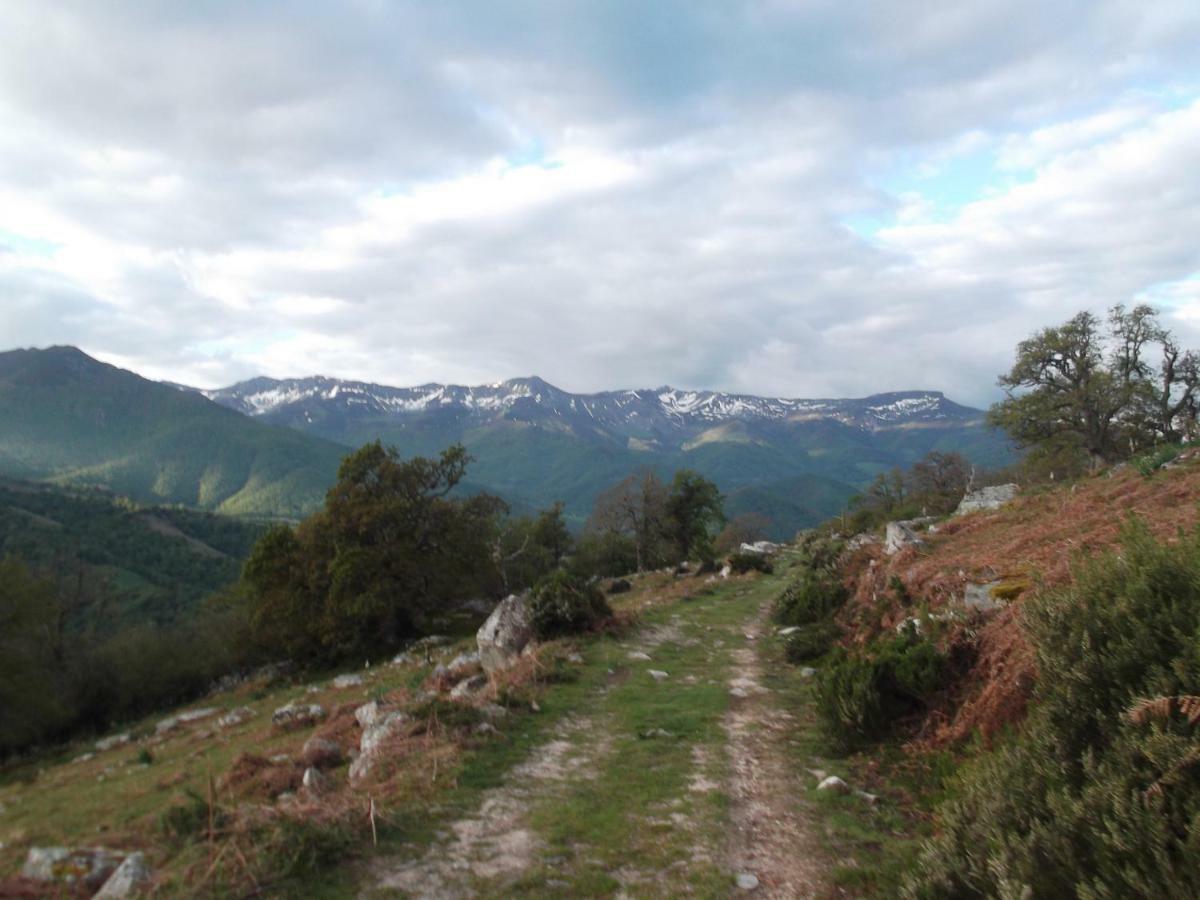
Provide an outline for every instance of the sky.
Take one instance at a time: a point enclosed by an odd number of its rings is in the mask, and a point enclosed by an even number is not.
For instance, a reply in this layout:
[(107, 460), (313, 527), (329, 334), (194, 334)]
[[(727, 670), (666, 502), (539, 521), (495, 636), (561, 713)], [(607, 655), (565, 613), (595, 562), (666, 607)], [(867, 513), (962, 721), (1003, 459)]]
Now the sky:
[(1196, 0), (962, 0), (958, 3), (652, 0), (161, 2), (5, 0), (0, 6), (0, 348), (69, 344), (150, 377), (215, 388), (249, 377), (321, 374), (404, 386), (432, 381), (479, 384), (533, 373), (574, 392), (665, 385), (792, 397), (856, 396), (905, 388), (941, 390), (961, 402), (990, 403), (1018, 341), (1079, 311), (1148, 301), (1186, 346), (1200, 346), (1200, 9)]

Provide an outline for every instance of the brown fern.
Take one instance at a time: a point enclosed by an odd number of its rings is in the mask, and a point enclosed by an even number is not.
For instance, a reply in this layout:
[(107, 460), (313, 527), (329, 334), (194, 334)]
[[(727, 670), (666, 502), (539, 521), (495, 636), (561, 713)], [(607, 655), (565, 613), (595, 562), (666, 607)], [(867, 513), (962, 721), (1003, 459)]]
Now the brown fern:
[(1193, 727), (1200, 723), (1200, 697), (1192, 695), (1182, 695), (1178, 696), (1163, 696), (1139, 699), (1127, 710), (1126, 717), (1134, 725), (1145, 725), (1152, 722), (1167, 723), (1175, 712), (1182, 714)]

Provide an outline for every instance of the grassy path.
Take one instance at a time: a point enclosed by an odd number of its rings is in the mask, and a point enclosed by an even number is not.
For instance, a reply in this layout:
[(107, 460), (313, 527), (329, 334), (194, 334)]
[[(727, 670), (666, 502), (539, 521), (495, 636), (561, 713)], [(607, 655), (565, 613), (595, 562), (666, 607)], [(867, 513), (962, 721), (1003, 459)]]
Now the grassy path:
[[(490, 786), (476, 793), (474, 806), (423, 839), (376, 859), (366, 869), (362, 895), (438, 898), (473, 896), (540, 897), (727, 897), (755, 880), (754, 896), (806, 897), (816, 893), (818, 862), (786, 766), (784, 752), (774, 737), (787, 715), (758, 678), (757, 641), (764, 611), (776, 585), (770, 579), (724, 584), (698, 596), (646, 613), (641, 631), (622, 641), (601, 641), (588, 647), (578, 683), (564, 687), (560, 700), (569, 703), (541, 741)], [(557, 702), (552, 689), (546, 704)]]

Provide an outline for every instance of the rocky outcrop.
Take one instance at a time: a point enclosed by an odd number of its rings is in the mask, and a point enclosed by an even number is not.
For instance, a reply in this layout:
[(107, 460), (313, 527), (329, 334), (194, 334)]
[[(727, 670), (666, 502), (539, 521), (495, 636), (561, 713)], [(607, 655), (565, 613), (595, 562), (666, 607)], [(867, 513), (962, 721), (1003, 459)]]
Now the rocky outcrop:
[(355, 718), (363, 728), (359, 748), (359, 755), (350, 766), (349, 778), (352, 783), (358, 783), (368, 778), (377, 763), (382, 757), (388, 741), (399, 736), (410, 721), (410, 716), (397, 710), (388, 709), (377, 702), (373, 701), (355, 710)]
[(1015, 499), (1018, 489), (1018, 484), (1009, 483), (1001, 485), (985, 487), (966, 494), (953, 514), (957, 516), (977, 511), (998, 509)]
[(738, 552), (745, 554), (768, 555), (772, 555), (776, 553), (780, 550), (780, 545), (770, 541), (763, 540), (751, 543), (742, 543)]
[(480, 663), (489, 675), (510, 666), (533, 637), (532, 616), (528, 596), (512, 594), (500, 602), (477, 633), (477, 641)]
[(92, 891), (99, 889), (115, 871), (121, 862), (121, 856), (103, 848), (90, 848), (71, 850), (64, 847), (34, 847), (29, 850), (21, 872), (22, 877), (43, 882), (55, 882), (68, 885), (83, 884)]
[(215, 708), (201, 708), (186, 711), (159, 721), (155, 727), (156, 734), (163, 735), (182, 725), (210, 717), (220, 711)]

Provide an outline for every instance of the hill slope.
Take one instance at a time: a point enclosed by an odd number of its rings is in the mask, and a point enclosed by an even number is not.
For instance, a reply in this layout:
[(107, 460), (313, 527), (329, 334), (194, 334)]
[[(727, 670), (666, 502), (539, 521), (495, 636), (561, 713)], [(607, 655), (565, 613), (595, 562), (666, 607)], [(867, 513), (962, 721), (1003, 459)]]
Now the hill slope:
[(195, 607), (204, 597), (238, 578), (243, 561), (263, 527), (243, 520), (176, 508), (138, 508), (97, 491), (81, 491), (0, 479), (0, 557), (17, 557), (36, 570), (47, 572), (64, 584), (63, 595), (71, 597), (80, 586), (70, 625), (112, 631), (134, 623), (167, 623)]
[(94, 360), (75, 348), (57, 347), (44, 350), (16, 350), (0, 354), (0, 475), (99, 486), (144, 502), (181, 504), (238, 515), (296, 517), (317, 508), (334, 476), (344, 449), (321, 439), (253, 421), (191, 392), (178, 390)]

